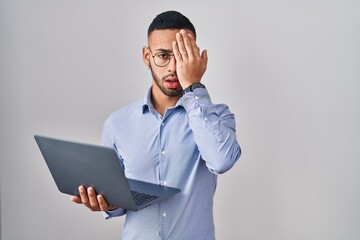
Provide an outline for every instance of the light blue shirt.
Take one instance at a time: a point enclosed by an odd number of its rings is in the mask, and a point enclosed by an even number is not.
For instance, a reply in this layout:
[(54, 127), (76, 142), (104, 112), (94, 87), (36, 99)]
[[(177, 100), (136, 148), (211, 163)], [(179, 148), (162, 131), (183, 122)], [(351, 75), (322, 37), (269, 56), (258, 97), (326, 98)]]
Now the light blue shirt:
[(105, 122), (102, 137), (103, 145), (115, 148), (124, 167), (126, 176), (130, 178), (182, 189), (180, 193), (168, 199), (136, 212), (119, 209), (113, 211), (105, 212), (106, 218), (109, 218), (126, 214), (126, 218), (122, 233), (122, 240), (155, 240), (160, 239), (183, 240), (211, 240), (215, 239), (213, 215), (213, 199), (217, 182), (217, 175), (225, 172), (231, 168), (240, 156), (241, 150), (236, 138), (235, 121), (234, 116), (226, 105), (220, 104), (212, 104), (207, 90), (198, 88), (180, 98), (175, 107), (167, 109), (163, 117), (155, 110), (151, 102), (151, 88), (144, 99), (124, 107), (112, 113)]

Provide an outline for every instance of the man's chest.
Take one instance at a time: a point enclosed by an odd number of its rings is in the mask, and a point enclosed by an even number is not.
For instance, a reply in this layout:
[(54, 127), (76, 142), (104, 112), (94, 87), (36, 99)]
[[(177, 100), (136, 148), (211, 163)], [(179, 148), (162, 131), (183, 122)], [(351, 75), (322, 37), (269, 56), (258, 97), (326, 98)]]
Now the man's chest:
[[(199, 155), (198, 149), (186, 117), (181, 115), (162, 119), (151, 118), (141, 119), (144, 121), (133, 122), (127, 127), (120, 127), (116, 135), (117, 141), (117, 148), (123, 160), (127, 177), (145, 181), (149, 181), (160, 184), (163, 179), (169, 178), (168, 174), (173, 175), (179, 174), (182, 175), (192, 169), (198, 159)], [(147, 124), (143, 124), (145, 120)]]

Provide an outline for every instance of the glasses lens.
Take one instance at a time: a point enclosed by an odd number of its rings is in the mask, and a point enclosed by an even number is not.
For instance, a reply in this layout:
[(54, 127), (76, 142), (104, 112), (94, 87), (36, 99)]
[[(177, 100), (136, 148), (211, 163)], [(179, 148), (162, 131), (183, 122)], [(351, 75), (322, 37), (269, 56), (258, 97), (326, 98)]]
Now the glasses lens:
[(155, 64), (161, 67), (165, 66), (169, 63), (170, 59), (170, 55), (168, 53), (164, 53), (158, 52), (160, 53), (156, 53), (154, 57)]

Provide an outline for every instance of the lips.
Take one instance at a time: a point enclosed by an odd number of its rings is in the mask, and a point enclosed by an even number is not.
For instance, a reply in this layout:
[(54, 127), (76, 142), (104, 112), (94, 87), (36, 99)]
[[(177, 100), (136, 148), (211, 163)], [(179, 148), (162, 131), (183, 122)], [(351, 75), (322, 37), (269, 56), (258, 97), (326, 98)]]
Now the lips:
[(180, 85), (180, 84), (177, 78), (170, 78), (166, 80), (165, 79), (165, 84), (170, 88), (175, 89), (179, 87)]

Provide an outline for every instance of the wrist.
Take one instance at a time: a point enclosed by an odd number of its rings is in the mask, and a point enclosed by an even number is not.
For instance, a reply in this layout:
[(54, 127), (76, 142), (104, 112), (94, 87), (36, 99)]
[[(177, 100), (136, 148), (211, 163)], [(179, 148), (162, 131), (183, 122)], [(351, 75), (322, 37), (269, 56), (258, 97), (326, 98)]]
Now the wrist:
[(181, 84), (182, 88), (185, 89), (192, 85), (194, 82), (188, 82)]
[(182, 96), (189, 92), (193, 92), (195, 89), (200, 88), (206, 88), (205, 85), (199, 82), (194, 82), (196, 83), (193, 83), (184, 88), (181, 94), (181, 96)]

